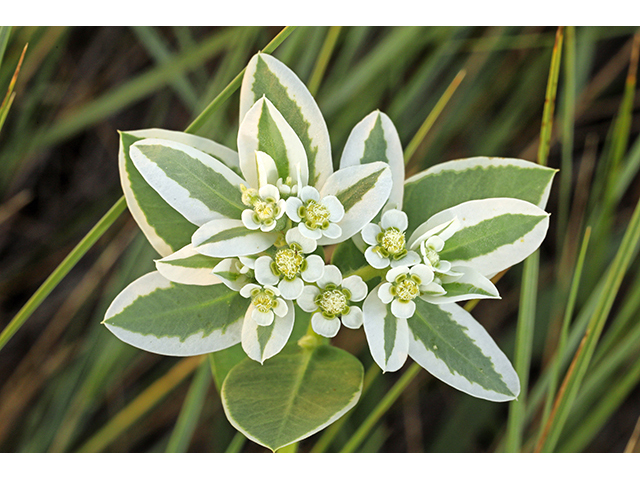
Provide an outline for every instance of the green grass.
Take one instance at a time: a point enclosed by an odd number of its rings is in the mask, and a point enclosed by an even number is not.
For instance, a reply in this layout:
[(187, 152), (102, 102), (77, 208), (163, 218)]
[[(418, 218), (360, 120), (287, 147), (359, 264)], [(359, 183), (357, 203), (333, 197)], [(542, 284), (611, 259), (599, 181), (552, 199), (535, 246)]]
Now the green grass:
[(298, 451), (587, 451), (622, 452), (632, 438), (640, 395), (640, 307), (638, 175), (640, 164), (636, 83), (639, 41), (633, 28), (565, 27), (562, 48), (552, 55), (556, 32), (553, 28), (517, 27), (302, 27), (285, 29), (261, 27), (191, 28), (99, 28), (17, 27), (0, 30), (0, 96), (5, 97), (25, 45), (29, 43), (0, 134), (0, 309), (0, 452), (149, 451), (264, 451), (240, 435), (226, 421), (207, 361), (163, 357), (139, 351), (117, 340), (100, 323), (110, 301), (128, 282), (153, 269), (153, 252), (126, 211), (117, 172), (117, 130), (157, 127), (192, 131), (234, 148), (237, 131), (239, 78), (250, 56), (267, 46), (311, 87), (328, 123), (336, 164), (351, 128), (375, 108), (387, 112), (397, 127), (406, 153), (408, 176), (445, 160), (482, 155), (523, 158), (560, 169), (550, 197), (551, 230), (538, 254), (508, 272), (496, 283), (504, 300), (468, 305), (520, 371), (524, 389), (518, 403), (496, 404), (469, 397), (437, 381), (410, 362), (399, 372), (377, 376), (362, 331), (341, 331), (333, 343), (356, 355), (368, 369), (366, 390), (357, 406), (339, 422), (295, 446)]

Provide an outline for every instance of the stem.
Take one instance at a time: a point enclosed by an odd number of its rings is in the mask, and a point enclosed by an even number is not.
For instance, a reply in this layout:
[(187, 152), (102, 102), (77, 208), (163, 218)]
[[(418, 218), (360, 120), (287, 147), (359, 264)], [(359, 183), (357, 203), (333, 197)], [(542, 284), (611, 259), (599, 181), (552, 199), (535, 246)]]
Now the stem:
[(126, 203), (123, 195), (76, 246), (49, 276), (0, 334), (0, 351), (33, 312), (86, 253), (115, 221), (125, 209)]

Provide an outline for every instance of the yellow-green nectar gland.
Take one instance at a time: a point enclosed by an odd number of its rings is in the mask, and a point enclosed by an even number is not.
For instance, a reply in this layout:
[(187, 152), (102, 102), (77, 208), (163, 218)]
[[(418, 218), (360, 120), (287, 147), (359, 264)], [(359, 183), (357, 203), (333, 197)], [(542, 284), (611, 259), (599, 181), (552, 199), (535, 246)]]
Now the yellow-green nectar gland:
[(400, 301), (404, 302), (408, 302), (412, 300), (420, 294), (419, 288), (417, 283), (413, 279), (405, 278), (397, 283), (395, 286), (395, 295)]
[(291, 280), (295, 278), (301, 271), (304, 258), (298, 251), (292, 248), (284, 248), (277, 251), (275, 255), (275, 263), (278, 271), (288, 279)]
[(330, 211), (326, 206), (310, 199), (305, 208), (305, 222), (308, 228), (314, 229), (319, 227), (326, 228), (329, 223)]
[(319, 305), (326, 315), (335, 316), (343, 313), (348, 308), (347, 299), (343, 292), (339, 290), (330, 290), (322, 293), (320, 298)]
[(261, 223), (263, 223), (275, 220), (275, 217), (278, 209), (276, 204), (272, 201), (256, 200), (253, 205), (256, 218)]
[(252, 302), (255, 307), (258, 311), (262, 313), (266, 313), (277, 305), (277, 300), (273, 298), (273, 294), (269, 292), (263, 290), (253, 296)]
[(389, 254), (397, 254), (401, 253), (404, 249), (406, 244), (405, 235), (397, 229), (392, 227), (384, 231), (380, 244)]

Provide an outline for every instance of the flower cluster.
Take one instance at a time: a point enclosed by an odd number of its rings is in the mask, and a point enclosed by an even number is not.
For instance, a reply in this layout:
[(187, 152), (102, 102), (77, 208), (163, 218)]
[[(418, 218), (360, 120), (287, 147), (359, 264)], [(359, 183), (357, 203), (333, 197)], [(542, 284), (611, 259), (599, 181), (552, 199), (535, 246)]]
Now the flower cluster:
[[(157, 270), (133, 283), (114, 301), (105, 318), (106, 325), (123, 340), (151, 351), (175, 356), (220, 351), (239, 342), (248, 356), (261, 363), (284, 349), (296, 324), (296, 307), (306, 313), (311, 333), (332, 339), (341, 327), (363, 328), (373, 358), (384, 371), (399, 370), (409, 356), (444, 381), (475, 396), (500, 401), (517, 397), (520, 386), (509, 362), (478, 323), (456, 302), (500, 297), (490, 277), (527, 257), (540, 245), (547, 231), (548, 215), (543, 211), (554, 172), (520, 160), (476, 158), (447, 162), (405, 181), (403, 154), (398, 134), (388, 116), (376, 110), (354, 127), (343, 150), (338, 169), (334, 172), (328, 130), (313, 96), (287, 66), (267, 54), (258, 54), (250, 61), (242, 82), (237, 152), (200, 137), (153, 129), (122, 134), (120, 159), (124, 190), (131, 212), (162, 258), (156, 262)], [(519, 198), (506, 184), (500, 196), (487, 198), (477, 192), (490, 168), (493, 175), (529, 180), (531, 171), (548, 180), (532, 187), (531, 199)], [(326, 265), (324, 246), (337, 245), (332, 264)], [(140, 311), (151, 309), (152, 320), (140, 322)], [(464, 362), (482, 364), (482, 368), (469, 368)], [(460, 191), (449, 192), (453, 183)]]

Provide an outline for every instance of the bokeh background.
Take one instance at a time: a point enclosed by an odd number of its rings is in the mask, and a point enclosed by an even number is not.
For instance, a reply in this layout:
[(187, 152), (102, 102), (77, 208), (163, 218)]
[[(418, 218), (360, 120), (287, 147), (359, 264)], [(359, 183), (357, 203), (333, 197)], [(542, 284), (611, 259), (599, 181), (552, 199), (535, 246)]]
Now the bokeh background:
[[(23, 49), (28, 45), (15, 88), (16, 95), (0, 134), (0, 329), (4, 329), (29, 297), (122, 194), (117, 169), (118, 130), (158, 127), (182, 131), (283, 27), (13, 27), (0, 67), (0, 97), (4, 96)], [(128, 283), (152, 269), (156, 256), (126, 210), (0, 351), (0, 452), (109, 451), (113, 452), (228, 451), (262, 452), (263, 448), (239, 437), (226, 419), (206, 361), (168, 358), (140, 351), (117, 340), (100, 323), (111, 300)], [(515, 157), (535, 161), (556, 27), (298, 27), (273, 54), (293, 69), (315, 94), (329, 128), (336, 161), (353, 125), (376, 108), (391, 116), (406, 147), (454, 78), (464, 69), (463, 80), (408, 164), (407, 176), (443, 161), (474, 156)], [(640, 194), (637, 173), (640, 163), (640, 100), (634, 95), (638, 45), (635, 27), (582, 27), (566, 29), (549, 164), (558, 169), (548, 209), (553, 222), (542, 249), (530, 378), (530, 402), (523, 450), (531, 450), (539, 433), (545, 386), (584, 227), (594, 227), (570, 330), (575, 340), (562, 369), (563, 374), (591, 315), (599, 283), (616, 252)], [(590, 368), (556, 450), (562, 451), (615, 452), (638, 449), (636, 424), (640, 415), (640, 282), (635, 259), (618, 294)], [(488, 452), (503, 450), (509, 406), (470, 398), (421, 372), (372, 430), (361, 452)], [(497, 284), (504, 300), (480, 303), (473, 313), (512, 360), (523, 268), (515, 266)], [(337, 452), (403, 372), (378, 376), (328, 450)], [(238, 122), (237, 91), (197, 133), (234, 148)], [(362, 331), (343, 329), (333, 343), (358, 356), (367, 368), (372, 362)], [(300, 443), (299, 451), (311, 451), (319, 434)]]

